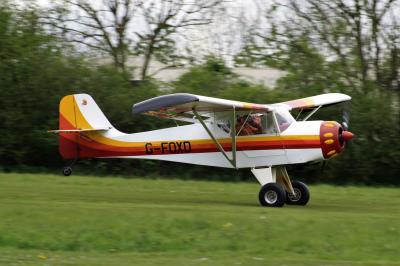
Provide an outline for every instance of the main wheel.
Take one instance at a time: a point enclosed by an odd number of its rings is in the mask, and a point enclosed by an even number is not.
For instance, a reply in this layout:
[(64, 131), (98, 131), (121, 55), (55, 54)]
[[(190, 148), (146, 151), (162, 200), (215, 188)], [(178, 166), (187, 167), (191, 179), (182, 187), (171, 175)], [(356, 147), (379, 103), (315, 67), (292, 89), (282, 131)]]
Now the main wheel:
[(303, 206), (307, 204), (310, 198), (310, 193), (308, 188), (304, 183), (295, 180), (291, 182), (295, 193), (295, 195), (291, 194), (293, 193), (286, 192), (286, 204), (291, 205), (303, 205)]
[(72, 173), (72, 168), (70, 167), (64, 167), (62, 173), (63, 171), (63, 175), (66, 176), (70, 176)]
[(259, 193), (259, 201), (262, 206), (273, 207), (282, 207), (284, 204), (286, 199), (286, 195), (284, 190), (279, 184), (275, 183), (269, 183), (262, 186), (262, 187)]

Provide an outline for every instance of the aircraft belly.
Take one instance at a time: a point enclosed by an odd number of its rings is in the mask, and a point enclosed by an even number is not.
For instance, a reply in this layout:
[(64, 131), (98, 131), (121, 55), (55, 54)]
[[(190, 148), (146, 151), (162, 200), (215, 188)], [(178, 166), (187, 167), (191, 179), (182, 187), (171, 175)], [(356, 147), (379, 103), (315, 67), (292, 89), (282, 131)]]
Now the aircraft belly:
[[(141, 156), (134, 156), (129, 158), (138, 159), (144, 159), (159, 160), (176, 162), (183, 163), (199, 165), (203, 165), (219, 167), (228, 168), (232, 168), (232, 166), (220, 152), (209, 152), (207, 153), (178, 154), (168, 155), (163, 155)], [(229, 151), (229, 157), (231, 155)]]
[(279, 165), (286, 164), (287, 162), (287, 158), (284, 149), (278, 149), (274, 150), (255, 150), (243, 151), (243, 154), (247, 157), (244, 159), (242, 159), (242, 166), (240, 167), (255, 167), (264, 166)]
[(292, 164), (299, 163), (303, 163), (311, 161), (318, 161), (323, 159), (324, 158), (322, 152), (320, 148), (314, 148), (312, 149), (288, 149), (286, 150), (286, 154), (288, 159), (288, 163)]
[(279, 156), (281, 156), (286, 155), (284, 149), (276, 149), (274, 150), (261, 150), (243, 151), (243, 152), (246, 156), (250, 158), (259, 157)]
[[(140, 156), (133, 156), (121, 157), (121, 158), (144, 159), (170, 161), (190, 164), (211, 166), (218, 167), (229, 168), (233, 168), (232, 166), (220, 152), (209, 152), (205, 153), (180, 154), (162, 155)], [(247, 168), (264, 166), (275, 165), (279, 165), (286, 164), (287, 160), (285, 155), (266, 155), (264, 152), (263, 156), (258, 156), (250, 157), (246, 155), (244, 151), (237, 151), (237, 168)], [(256, 153), (260, 151), (255, 150), (253, 151), (246, 151), (247, 155), (248, 154)], [(227, 154), (230, 158), (232, 156), (231, 152), (227, 152)]]

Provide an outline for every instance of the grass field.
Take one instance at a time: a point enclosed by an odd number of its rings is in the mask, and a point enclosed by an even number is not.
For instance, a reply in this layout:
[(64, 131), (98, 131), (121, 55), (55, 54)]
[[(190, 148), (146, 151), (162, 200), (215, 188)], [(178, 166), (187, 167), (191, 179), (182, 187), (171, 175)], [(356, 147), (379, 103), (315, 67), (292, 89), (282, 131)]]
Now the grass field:
[(102, 178), (75, 176), (67, 178), (53, 175), (0, 174), (0, 265), (7, 265), (400, 265), (400, 190), (395, 188), (336, 187), (324, 185), (311, 186), (311, 201), (307, 207), (286, 206), (282, 208), (265, 208), (258, 206), (257, 198), (259, 187), (257, 183), (230, 183), (110, 178)]

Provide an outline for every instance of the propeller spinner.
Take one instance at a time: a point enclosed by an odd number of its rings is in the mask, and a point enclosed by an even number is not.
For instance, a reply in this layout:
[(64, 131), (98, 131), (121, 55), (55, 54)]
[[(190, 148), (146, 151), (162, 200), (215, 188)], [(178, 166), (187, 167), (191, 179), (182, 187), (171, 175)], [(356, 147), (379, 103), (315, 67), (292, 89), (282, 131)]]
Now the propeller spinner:
[(320, 132), (320, 140), (322, 152), (325, 159), (331, 158), (336, 156), (344, 150), (345, 144), (346, 142), (351, 140), (355, 135), (349, 131), (345, 130), (342, 125), (335, 121), (326, 121), (321, 123)]

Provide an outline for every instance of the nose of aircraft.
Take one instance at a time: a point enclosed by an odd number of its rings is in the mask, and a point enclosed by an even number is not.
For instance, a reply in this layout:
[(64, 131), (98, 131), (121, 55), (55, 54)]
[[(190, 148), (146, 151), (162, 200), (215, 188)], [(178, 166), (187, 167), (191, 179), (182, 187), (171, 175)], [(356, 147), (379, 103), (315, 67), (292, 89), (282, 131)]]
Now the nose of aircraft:
[(351, 141), (349, 140), (353, 139), (354, 135), (352, 132), (348, 131), (343, 131), (342, 136), (344, 141)]
[(343, 151), (345, 147), (345, 143), (351, 140), (355, 136), (352, 132), (344, 130), (342, 126), (338, 122), (332, 121), (325, 121), (321, 123), (320, 132), (320, 140), (322, 152), (325, 159), (331, 158), (339, 154)]

